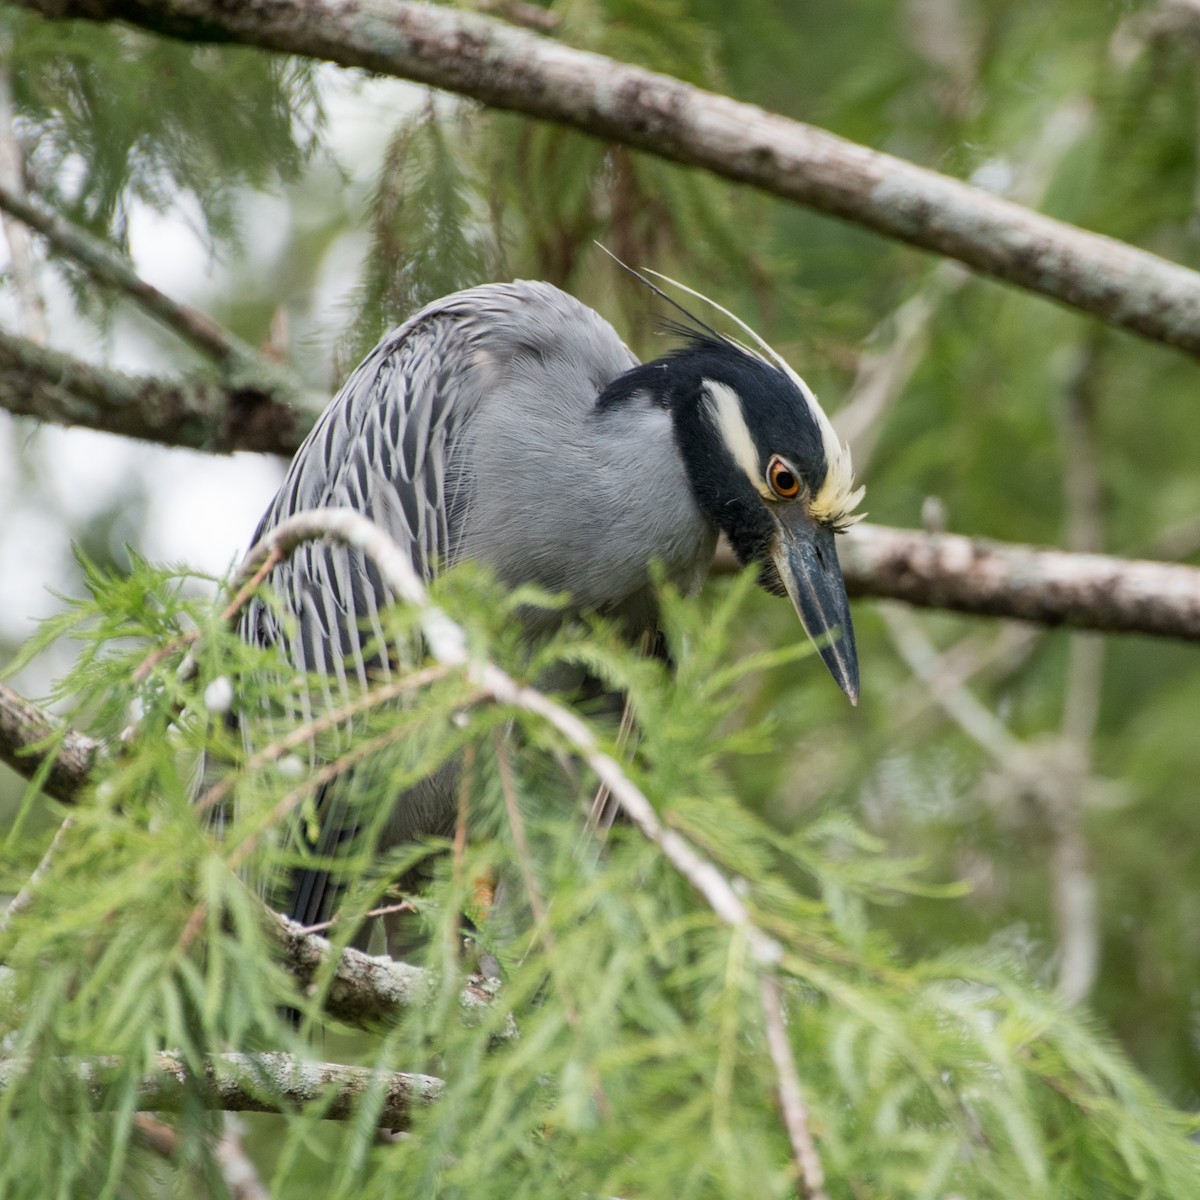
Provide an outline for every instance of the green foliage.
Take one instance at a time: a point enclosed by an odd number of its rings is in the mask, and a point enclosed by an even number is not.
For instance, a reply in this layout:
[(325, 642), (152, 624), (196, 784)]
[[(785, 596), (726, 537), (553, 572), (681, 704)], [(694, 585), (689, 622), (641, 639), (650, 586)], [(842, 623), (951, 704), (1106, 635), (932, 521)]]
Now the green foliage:
[(479, 207), (469, 166), (460, 150), (476, 132), (474, 114), (453, 112), (444, 116), (431, 99), (421, 113), (399, 125), (387, 148), (371, 204), (371, 239), (351, 332), (342, 353), (348, 368), (356, 364), (387, 331), (428, 302), (489, 277), (487, 228), (474, 208)]
[[(655, 328), (650, 295), (594, 248), (598, 242), (627, 264), (653, 265), (671, 274), (686, 265), (695, 276), (755, 284), (765, 272), (760, 258), (766, 247), (765, 202), (710, 177), (619, 146), (607, 145), (564, 128), (432, 98), (415, 114), (401, 118), (384, 156), (369, 207), (371, 238), (348, 337), (343, 344), (344, 367), (352, 366), (389, 328), (432, 299), (481, 281), (523, 277), (548, 280), (595, 304), (616, 291), (632, 324)], [(712, 88), (721, 86), (714, 36), (682, 3), (657, 0), (574, 0), (559, 7), (562, 35), (573, 44), (651, 67)], [(642, 332), (633, 341), (648, 350), (654, 345)]]
[(124, 244), (129, 206), (136, 200), (161, 212), (192, 199), (202, 228), (215, 243), (237, 244), (239, 188), (272, 186), (296, 176), (315, 143), (324, 118), (312, 64), (236, 48), (194, 47), (120, 28), (81, 22), (70, 26), (7, 9), (0, 25), (21, 135), (31, 149), (27, 168), (36, 191), (73, 220)]
[[(463, 699), (445, 680), (403, 713), (405, 741), (381, 757), (376, 788), (473, 744), (472, 820), (496, 839), (473, 847), (458, 876), (422, 846), (378, 864), (362, 849), (343, 864), (361, 909), (375, 902), (372, 882), (417, 860), (435, 875), (421, 907), (440, 1002), (377, 1039), (332, 1032), (314, 1048), (275, 1017), (283, 1002), (308, 1006), (269, 966), (252, 901), (229, 869), (229, 859), (250, 838), (244, 871), (269, 879), (296, 860), (267, 810), (298, 782), (268, 766), (248, 771), (239, 740), (207, 726), (197, 701), (205, 681), (226, 674), (247, 713), (286, 711), (293, 701), (270, 662), (231, 642), (206, 609), (137, 562), (127, 581), (90, 572), (97, 595), (47, 634), (95, 622), (60, 693), (87, 729), (115, 736), (144, 708), (140, 735), (110, 766), (34, 905), (4, 942), (17, 973), (2, 1006), (33, 1073), (3, 1102), (14, 1123), (5, 1186), (60, 1181), (62, 1193), (217, 1191), (210, 1137), (217, 1124), (197, 1110), (179, 1121), (187, 1149), (173, 1169), (129, 1144), (126, 1124), (44, 1104), (70, 1093), (57, 1054), (128, 1053), (123, 1096), (153, 1047), (265, 1046), (441, 1073), (451, 1083), (445, 1102), (421, 1116), (422, 1137), (374, 1146), (367, 1116), (354, 1126), (311, 1116), (254, 1119), (251, 1148), (288, 1195), (504, 1189), (519, 1194), (783, 1191), (787, 1155), (772, 1102), (752, 971), (729, 933), (635, 837), (619, 829), (602, 853), (580, 854), (576, 816), (586, 777), (573, 783), (552, 753), (563, 747), (542, 728), (488, 708), (474, 708), (465, 730), (443, 718)], [(536, 664), (506, 641), (470, 583), (445, 580), (447, 604), (478, 629), (479, 644), (532, 677), (556, 654), (630, 688), (645, 731), (630, 769), (681, 832), (747, 882), (759, 918), (789, 945), (790, 1030), (835, 1195), (1192, 1195), (1180, 1126), (1095, 1028), (1111, 1036), (1175, 1105), (1195, 1108), (1199, 1099), (1200, 845), (1194, 835), (1200, 664), (1186, 646), (1108, 638), (1089, 773), (1078, 799), (1088, 872), (1098, 889), (1100, 972), (1089, 1000), (1096, 1018), (1067, 1014), (1045, 997), (1059, 967), (1055, 828), (996, 763), (934, 705), (893, 651), (892, 636), (868, 604), (855, 608), (865, 690), (851, 713), (814, 664), (788, 661), (794, 617), (764, 596), (672, 615), (683, 677), (673, 690), (602, 628), (562, 637)], [(437, 97), (397, 120), (394, 108), (366, 114), (393, 132), (368, 196), (355, 193), (324, 143), (317, 75), (306, 65), (246, 50), (182, 45), (92, 24), (69, 27), (6, 11), (15, 100), (34, 186), (71, 216), (120, 241), (132, 202), (194, 213), (221, 250), (235, 244), (244, 191), (293, 181), (294, 228), (271, 263), (248, 253), (213, 301), (217, 314), (254, 342), (280, 307), (301, 315), (323, 273), (344, 268), (346, 232), (370, 231), (335, 372), (312, 348), (332, 345), (344, 315), (313, 313), (316, 332), (300, 326), (291, 351), (307, 355), (306, 376), (339, 375), (355, 353), (422, 302), (454, 287), (509, 276), (551, 278), (596, 305), (642, 353), (653, 353), (656, 310), (591, 244), (694, 284), (758, 326), (816, 387), (832, 410), (895, 333), (906, 300), (930, 302), (915, 365), (857, 453), (873, 520), (911, 526), (935, 494), (957, 532), (1061, 544), (1066, 524), (1063, 470), (1081, 455), (1062, 422), (1081, 355), (1095, 354), (1090, 401), (1108, 550), (1198, 559), (1195, 363), (1121, 334), (1100, 337), (1073, 313), (979, 280), (954, 285), (926, 258), (810, 212), (742, 192), (716, 179), (510, 115)], [(1051, 215), (1196, 263), (1195, 50), (1188, 38), (1154, 31), (1159, 4), (987, 4), (984, 0), (573, 0), (551, 4), (562, 40), (681, 76), (967, 179), (1020, 180)], [(511, 751), (542, 888), (552, 898), (548, 936), (521, 909), (486, 933), (504, 967), (522, 1041), (486, 1054), (484, 1029), (462, 1027), (451, 918), (477, 865), (513, 864), (492, 733), (511, 717), (519, 724)], [(1069, 634), (1048, 632), (1014, 653), (1011, 632), (943, 614), (926, 619), (948, 665), (977, 661), (971, 690), (1050, 770), (1071, 685)], [(200, 745), (238, 768), (238, 804), (224, 842), (185, 803)], [(31, 793), (6, 812), (3, 886), (15, 891), (44, 851), (51, 807)], [(130, 673), (152, 647), (202, 627), (198, 680), (181, 684), (169, 668), (135, 687)], [(201, 898), (210, 916), (186, 952), (177, 949)], [(1083, 114), (1075, 140), (1054, 141), (1056, 122), (1069, 110)], [(361, 737), (386, 737), (396, 715), (369, 714)], [(322, 734), (322, 753), (345, 753), (335, 734)]]
[[(595, 781), (543, 721), (480, 698), (455, 672), (389, 705), (362, 706), (351, 737), (317, 731), (326, 755), (359, 764), (355, 791), (365, 817), (381, 812), (398, 787), (450, 755), (461, 754), (471, 835), (462, 856), (435, 854), (428, 888), (416, 896), (417, 957), (432, 973), (428, 997), (392, 1028), (351, 1036), (321, 1016), (324, 983), (302, 996), (272, 947), (259, 902), (237, 873), (268, 878), (294, 859), (285, 833), (312, 787), (263, 749), (287, 737), (296, 680), (238, 641), (208, 606), (184, 599), (180, 575), (136, 562), (127, 577), (89, 570), (91, 596), (46, 632), (80, 640), (79, 667), (60, 685), (108, 736), (138, 717), (85, 796), (29, 907), (2, 932), (4, 1059), (18, 1064), (0, 1098), (8, 1150), (0, 1161), (0, 1189), (6, 1196), (191, 1194), (197, 1175), (221, 1190), (214, 1154), (222, 1126), (195, 1092), (170, 1119), (180, 1142), (169, 1163), (155, 1160), (134, 1131), (139, 1081), (165, 1047), (199, 1070), (209, 1053), (268, 1049), (443, 1077), (445, 1094), (413, 1117), (412, 1138), (383, 1144), (374, 1136), (381, 1091), (346, 1121), (321, 1121), (322, 1104), (253, 1120), (250, 1147), (270, 1168), (274, 1195), (323, 1196), (794, 1195), (796, 1183), (765, 1038), (756, 964), (743, 931), (725, 926), (649, 841), (620, 823), (603, 843), (582, 830)], [(1012, 958), (996, 953), (905, 955), (877, 922), (883, 906), (963, 904), (960, 888), (939, 887), (919, 861), (899, 861), (846, 817), (816, 816), (783, 833), (743, 806), (730, 785), (729, 768), (779, 751), (771, 718), (746, 719), (733, 684), (750, 674), (795, 663), (796, 650), (739, 660), (734, 653), (752, 582), (737, 580), (702, 606), (665, 594), (662, 609), (677, 673), (634, 655), (605, 623), (566, 627), (534, 652), (516, 632), (516, 607), (547, 602), (527, 592), (507, 597), (476, 570), (456, 570), (438, 583), (438, 598), (467, 629), (473, 650), (532, 682), (577, 666), (628, 692), (640, 727), (634, 749), (619, 750), (611, 721), (589, 722), (672, 828), (737, 884), (756, 924), (780, 942), (789, 1037), (833, 1196), (1187, 1196), (1199, 1164), (1186, 1119), (1171, 1111), (1106, 1038), (1035, 985)], [(457, 924), (479, 875), (498, 871), (508, 896), (482, 922), (479, 938), (503, 965), (501, 998), (480, 1020), (466, 1021), (457, 999), (465, 975)], [(362, 850), (343, 912), (369, 910), (392, 872), (441, 847), (435, 842), (380, 862)], [(224, 763), (202, 785), (229, 778), (234, 801), (219, 831), (194, 801), (193, 765), (201, 750)], [(205, 688), (220, 676), (233, 681), (238, 713), (251, 727), (245, 750), (204, 709)], [(41, 847), (11, 838), (4, 884), (16, 889)], [(77, 1062), (110, 1055), (99, 1112)], [(397, 613), (388, 630), (398, 646), (410, 644), (413, 614)], [(195, 628), (196, 676), (177, 670)], [(335, 945), (350, 937), (352, 919), (333, 927)], [(301, 1009), (298, 1031), (280, 1010)]]

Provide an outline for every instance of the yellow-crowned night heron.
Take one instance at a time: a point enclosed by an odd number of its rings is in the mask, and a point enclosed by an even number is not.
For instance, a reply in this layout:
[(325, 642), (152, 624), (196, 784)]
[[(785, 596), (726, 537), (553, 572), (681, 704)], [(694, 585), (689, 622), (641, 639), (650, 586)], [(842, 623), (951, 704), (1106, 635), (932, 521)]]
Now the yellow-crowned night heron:
[[(509, 585), (527, 582), (570, 595), (574, 608), (615, 614), (635, 631), (655, 621), (648, 567), (656, 560), (683, 590), (695, 590), (708, 570), (720, 531), (744, 564), (759, 563), (763, 587), (789, 596), (834, 678), (853, 702), (858, 696), (858, 665), (848, 603), (833, 540), (858, 503), (849, 457), (809, 387), (765, 346), (761, 356), (694, 320), (678, 350), (641, 365), (600, 315), (548, 283), (517, 282), (477, 287), (431, 303), (386, 337), (354, 372), (298, 451), (255, 539), (295, 511), (346, 506), (368, 515), (409, 551), (415, 568), (426, 578), (461, 559), (481, 560)], [(371, 563), (347, 547), (311, 544), (275, 570), (270, 582), (277, 603), (294, 619), (294, 634), (286, 639), (278, 611), (256, 601), (246, 611), (241, 633), (258, 644), (282, 643), (295, 666), (366, 684), (369, 668), (363, 646), (382, 641), (378, 615), (391, 599)], [(453, 829), (455, 806), (453, 769), (447, 768), (398, 797), (384, 839), (388, 845)], [(327, 871), (297, 871), (289, 911), (304, 924), (326, 919), (334, 894)], [(343, 804), (322, 812), (317, 852), (328, 855), (355, 830)]]

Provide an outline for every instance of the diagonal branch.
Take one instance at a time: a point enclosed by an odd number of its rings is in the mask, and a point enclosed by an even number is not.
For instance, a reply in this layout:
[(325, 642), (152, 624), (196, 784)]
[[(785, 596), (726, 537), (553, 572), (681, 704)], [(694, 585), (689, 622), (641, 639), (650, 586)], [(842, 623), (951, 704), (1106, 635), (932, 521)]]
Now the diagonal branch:
[[(179, 1055), (162, 1052), (156, 1055), (156, 1067), (138, 1082), (138, 1108), (143, 1111), (177, 1112), (192, 1108), (197, 1102), (211, 1110), (230, 1112), (286, 1113), (311, 1104), (319, 1104), (325, 1119), (344, 1120), (352, 1118), (365, 1097), (375, 1101), (381, 1080), (384, 1084), (384, 1098), (378, 1121), (381, 1128), (402, 1129), (408, 1126), (414, 1109), (430, 1105), (442, 1094), (443, 1081), (428, 1075), (378, 1071), (332, 1063), (304, 1062), (286, 1053), (228, 1053), (206, 1057), (201, 1071), (192, 1070)], [(125, 1065), (119, 1057), (106, 1056), (67, 1062), (84, 1088), (83, 1102), (99, 1112), (121, 1103), (121, 1087)], [(0, 1061), (0, 1095), (12, 1087), (24, 1071), (20, 1060)]]
[(943, 256), (1150, 338), (1200, 356), (1200, 274), (1134, 247), (1057, 221), (957, 180), (840, 138), (824, 130), (691, 86), (677, 79), (575, 49), (477, 14), (401, 0), (379, 0), (367, 6), (332, 0), (277, 0), (269, 4), (232, 4), (202, 0), (18, 0), (48, 17), (130, 22), (161, 34), (198, 42), (239, 42), (405, 78), (464, 95), (491, 106), (553, 121), (724, 176)]
[(764, 930), (721, 869), (675, 830), (665, 825), (649, 800), (614, 758), (602, 750), (588, 727), (575, 713), (534, 688), (521, 684), (494, 663), (471, 654), (464, 630), (434, 604), (406, 554), (385, 532), (363, 515), (348, 509), (325, 509), (298, 513), (278, 525), (249, 552), (238, 573), (241, 577), (256, 570), (256, 564), (278, 553), (289, 554), (306, 541), (328, 539), (354, 549), (371, 560), (394, 595), (414, 608), (432, 657), (444, 667), (462, 669), (468, 681), (489, 693), (495, 702), (538, 717), (557, 732), (575, 754), (585, 761), (630, 821), (705, 902), (717, 918), (744, 939), (759, 978), (768, 1048), (775, 1072), (784, 1120), (807, 1200), (824, 1200), (823, 1172), (784, 1027), (777, 972), (784, 946)]
[(80, 426), (169, 445), (223, 454), (239, 450), (291, 454), (299, 446), (316, 413), (305, 398), (274, 380), (243, 380), (224, 383), (200, 378), (182, 379), (130, 375), (80, 359), (0, 330), (0, 406), (15, 414), (63, 425)]
[(744, 932), (756, 963), (763, 965), (779, 962), (781, 946), (756, 926), (749, 911), (727, 879), (675, 831), (662, 824), (652, 804), (614, 759), (600, 748), (588, 726), (570, 710), (535, 689), (522, 684), (493, 663), (471, 656), (464, 630), (431, 601), (425, 585), (417, 575), (407, 554), (372, 520), (351, 509), (330, 508), (298, 512), (280, 523), (249, 551), (240, 568), (239, 577), (254, 572), (258, 563), (275, 553), (289, 554), (308, 541), (327, 539), (357, 550), (373, 563), (395, 598), (413, 608), (432, 658), (443, 666), (462, 669), (468, 680), (498, 704), (522, 710), (545, 721), (584, 760), (647, 839), (655, 844), (675, 869), (699, 892), (721, 921)]
[(0, 181), (0, 209), (43, 236), (58, 253), (82, 266), (96, 281), (121, 293), (149, 315), (232, 375), (261, 379), (264, 385), (278, 389), (299, 389), (283, 370), (204, 314), (172, 299), (138, 276), (132, 265), (124, 256), (95, 236)]

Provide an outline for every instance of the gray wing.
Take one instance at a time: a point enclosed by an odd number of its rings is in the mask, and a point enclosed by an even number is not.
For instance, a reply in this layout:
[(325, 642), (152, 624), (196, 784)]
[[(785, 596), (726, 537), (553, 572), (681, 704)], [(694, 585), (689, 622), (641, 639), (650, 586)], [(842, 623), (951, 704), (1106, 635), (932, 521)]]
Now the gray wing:
[[(430, 305), (386, 337), (353, 373), (298, 450), (278, 493), (256, 530), (255, 541), (294, 512), (321, 507), (350, 507), (371, 517), (409, 554), (416, 572), (427, 579), (456, 558), (466, 524), (479, 522), (468, 453), (472, 422), (490, 397), (493, 419), (517, 380), (526, 393), (543, 381), (548, 404), (590, 407), (607, 380), (636, 362), (608, 325), (594, 312), (550, 285), (522, 282), (473, 288)], [(304, 697), (302, 717), (342, 700), (353, 685), (366, 686), (370, 674), (387, 676), (389, 663), (373, 648), (384, 644), (379, 614), (393, 599), (372, 564), (356, 549), (307, 542), (267, 580), (275, 607), (256, 599), (246, 608), (239, 631), (257, 645), (282, 644), (295, 667), (324, 678), (324, 695)], [(452, 783), (437, 778), (397, 798), (396, 840), (441, 831), (452, 818)], [(345, 779), (327, 788), (316, 798), (321, 834), (312, 849), (325, 858), (357, 833)], [(327, 918), (336, 894), (326, 871), (305, 869), (295, 872), (288, 906), (295, 919), (311, 924)]]
[[(355, 371), (319, 419), (292, 462), (282, 486), (255, 531), (255, 541), (295, 512), (322, 507), (349, 507), (370, 516), (408, 553), (416, 571), (428, 580), (448, 553), (450, 537), (445, 489), (445, 471), (449, 445), (480, 399), (479, 381), (469, 372), (451, 372), (449, 364), (470, 359), (470, 337), (461, 325), (423, 313), (388, 336)], [(273, 572), (270, 583), (275, 598), (296, 621), (296, 638), (288, 644), (289, 658), (301, 669), (328, 674), (344, 688), (347, 672), (365, 684), (369, 664), (362, 650), (369, 634), (379, 637), (378, 613), (391, 600), (373, 565), (358, 550), (310, 542)], [(267, 605), (255, 601), (248, 610), (240, 631), (251, 641), (266, 645), (284, 640), (281, 624)]]

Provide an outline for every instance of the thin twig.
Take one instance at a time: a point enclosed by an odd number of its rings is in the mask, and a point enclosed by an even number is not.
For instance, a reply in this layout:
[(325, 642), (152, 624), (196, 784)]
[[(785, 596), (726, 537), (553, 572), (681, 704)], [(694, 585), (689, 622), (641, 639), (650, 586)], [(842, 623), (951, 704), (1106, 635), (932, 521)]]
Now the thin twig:
[(911, 613), (896, 604), (881, 604), (879, 612), (898, 652), (913, 674), (927, 686), (931, 696), (953, 722), (997, 762), (1023, 778), (1025, 774), (1026, 752), (1020, 742), (987, 707), (983, 704), (961, 683), (941, 673), (939, 655)]
[[(415, 905), (409, 901), (403, 901), (375, 908), (363, 914), (363, 919), (369, 919), (401, 914), (412, 914), (418, 911)], [(336, 915), (325, 921), (301, 927), (305, 934), (323, 933), (339, 923), (340, 917)]]
[(133, 1121), (134, 1135), (137, 1140), (165, 1160), (172, 1161), (179, 1152), (180, 1144), (179, 1135), (170, 1125), (146, 1113), (137, 1113)]
[(245, 1123), (233, 1113), (225, 1113), (223, 1134), (214, 1151), (217, 1166), (233, 1200), (270, 1200), (270, 1192), (261, 1180), (257, 1168), (245, 1149), (242, 1139), (246, 1129)]
[(898, 715), (893, 728), (899, 733), (915, 729), (939, 705), (935, 697), (958, 688), (965, 688), (976, 679), (983, 678), (993, 686), (1013, 676), (1021, 670), (1042, 639), (1043, 631), (1035, 626), (1014, 622), (1003, 622), (995, 632), (990, 629), (967, 635), (937, 655), (925, 682), (914, 679), (889, 707)]
[(464, 759), (459, 780), (455, 827), (452, 849), (452, 877), (456, 892), (462, 885), (465, 869), (465, 860), (468, 841), (470, 805), (470, 791), (475, 759), (475, 746), (469, 744), (464, 751)]
[(7, 932), (12, 920), (26, 910), (32, 902), (36, 889), (49, 870), (54, 857), (63, 844), (74, 825), (74, 816), (67, 816), (59, 827), (39, 863), (0, 917), (0, 934)]
[(760, 995), (769, 1052), (776, 1071), (779, 1102), (799, 1175), (798, 1184), (799, 1195), (805, 1200), (827, 1200), (823, 1168), (811, 1131), (808, 1112), (787, 1033), (778, 978), (764, 971), (759, 978)]
[[(526, 894), (537, 928), (537, 933), (548, 955), (553, 955), (555, 948), (553, 931), (549, 924), (549, 912), (538, 885), (530, 847), (515, 787), (512, 770), (500, 730), (493, 730), (493, 738), (501, 787), (517, 860)], [(572, 1007), (569, 1015), (573, 1023), (578, 1018)]]
[[(1071, 635), (1060, 733), (1064, 754), (1055, 789), (1043, 789), (1039, 797), (1053, 834), (1052, 872), (1058, 956), (1057, 992), (1069, 1004), (1083, 1003), (1092, 991), (1100, 966), (1101, 935), (1097, 893), (1083, 822), (1083, 811), (1091, 775), (1092, 745), (1099, 720), (1106, 649), (1102, 637), (1087, 632)], [(1096, 390), (1104, 343), (1095, 337), (1084, 344), (1065, 390), (1062, 430), (1064, 507), (1066, 517), (1065, 542), (1070, 551), (1097, 552), (1103, 548), (1103, 491), (1095, 432)]]

